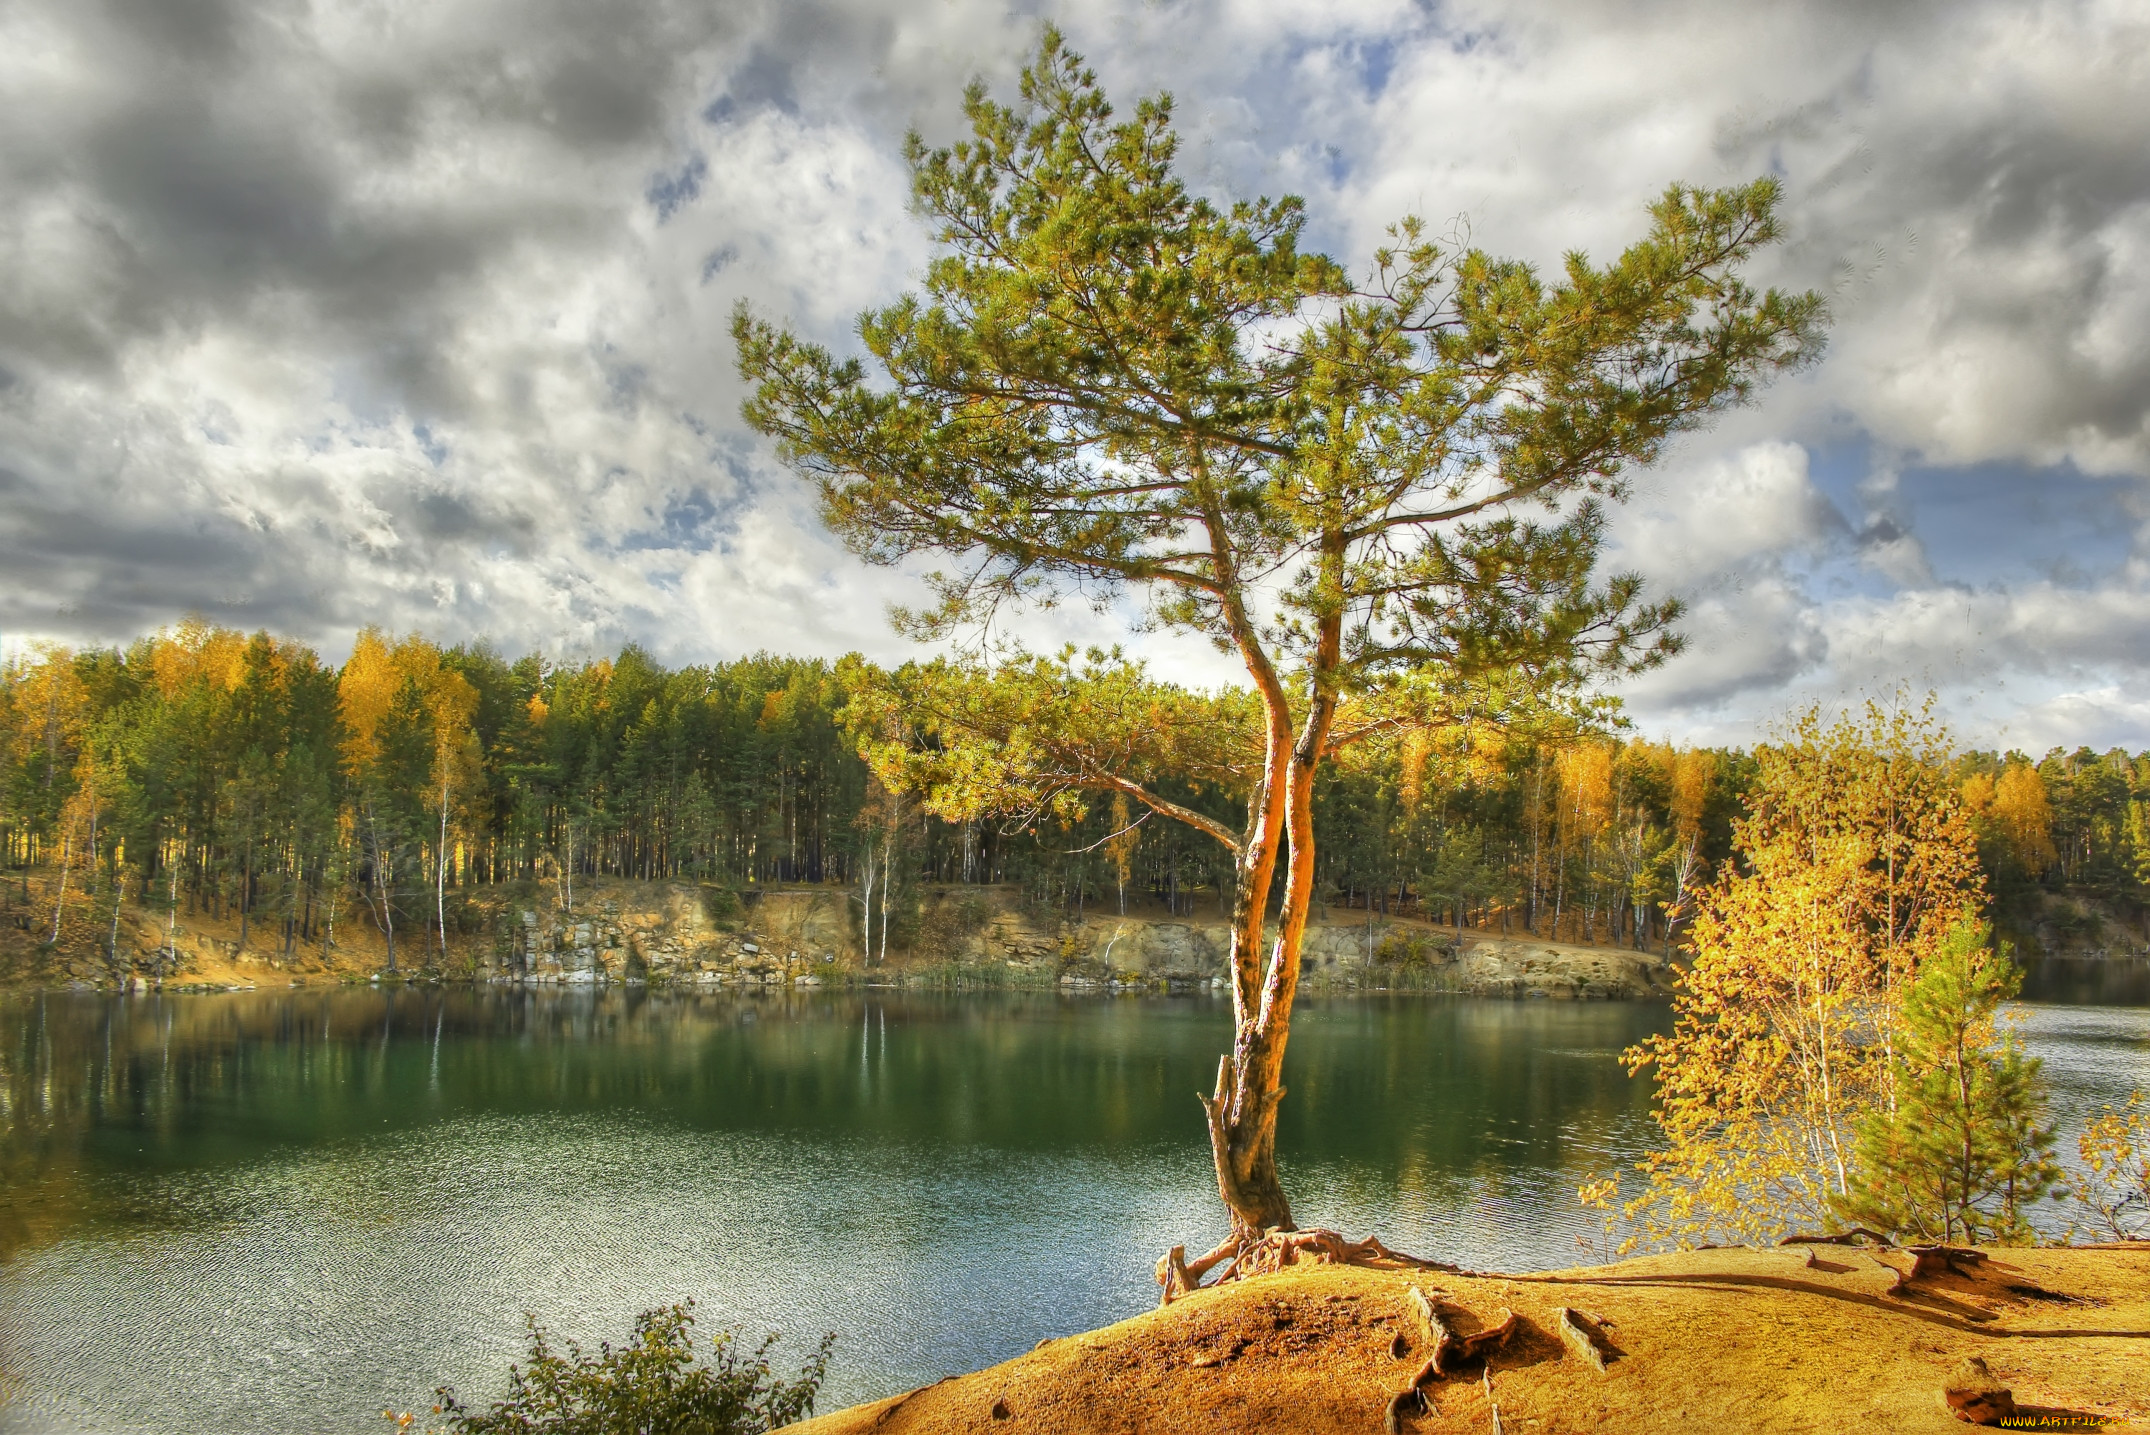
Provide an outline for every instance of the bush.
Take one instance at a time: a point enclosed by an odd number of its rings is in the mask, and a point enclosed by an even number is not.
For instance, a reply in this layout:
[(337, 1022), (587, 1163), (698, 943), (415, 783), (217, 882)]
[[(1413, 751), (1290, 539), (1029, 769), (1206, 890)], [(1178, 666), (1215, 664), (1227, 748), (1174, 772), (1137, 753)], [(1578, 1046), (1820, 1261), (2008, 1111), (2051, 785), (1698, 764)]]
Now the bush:
[(922, 900), (917, 905), (913, 920), (906, 922), (902, 913), (892, 925), (891, 935), (897, 945), (909, 951), (929, 955), (945, 955), (952, 960), (961, 960), (957, 955), (964, 942), (986, 927), (992, 911), (983, 899), (968, 895), (954, 899), (944, 895), (929, 905)]
[(744, 908), (737, 891), (727, 886), (705, 882), (700, 887), (700, 896), (703, 915), (718, 930), (728, 932), (734, 930), (743, 914)]
[(1391, 931), (1377, 945), (1373, 955), (1374, 964), (1385, 967), (1418, 969), (1450, 961), (1454, 955), (1448, 942), (1423, 935)]
[(826, 1336), (793, 1381), (774, 1377), (767, 1358), (774, 1335), (748, 1355), (737, 1351), (734, 1331), (721, 1331), (711, 1339), (708, 1362), (697, 1361), (691, 1329), (693, 1301), (642, 1312), (631, 1341), (617, 1350), (606, 1342), (594, 1358), (569, 1341), (562, 1356), (533, 1316), (529, 1318), (530, 1346), (527, 1368), (510, 1367), (508, 1395), (482, 1412), (460, 1402), (451, 1386), (438, 1389), (436, 1412), (449, 1417), (446, 1429), (459, 1435), (756, 1435), (810, 1416), (835, 1336)]

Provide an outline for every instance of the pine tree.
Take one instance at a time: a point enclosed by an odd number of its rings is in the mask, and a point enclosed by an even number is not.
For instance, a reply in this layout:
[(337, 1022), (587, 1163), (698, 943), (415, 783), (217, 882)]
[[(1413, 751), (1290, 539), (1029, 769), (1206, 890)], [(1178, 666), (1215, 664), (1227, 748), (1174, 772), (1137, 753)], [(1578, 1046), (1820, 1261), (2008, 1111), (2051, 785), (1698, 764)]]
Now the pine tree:
[[(1754, 290), (1742, 273), (1780, 233), (1774, 180), (1714, 191), (1674, 185), (1651, 208), (1648, 235), (1603, 267), (1574, 251), (1551, 282), (1528, 264), (1432, 243), (1418, 220), (1401, 221), (1362, 279), (1300, 246), (1304, 205), (1294, 198), (1212, 205), (1175, 174), (1171, 101), (1160, 95), (1119, 122), (1092, 74), (1049, 27), (1010, 107), (974, 84), (964, 99), (973, 137), (946, 150), (909, 141), (915, 201), (940, 243), (920, 291), (858, 320), (865, 358), (842, 356), (740, 310), (734, 320), (749, 419), (818, 490), (825, 519), (861, 557), (884, 564), (931, 552), (950, 561), (933, 608), (905, 624), (916, 634), (946, 636), (1023, 601), (1130, 593), (1169, 627), (1201, 635), (1242, 659), (1258, 714), (1231, 785), (1245, 797), (1243, 819), (1221, 822), (1132, 777), (1146, 755), (1090, 731), (973, 729), (972, 751), (1019, 771), (994, 789), (1037, 788), (1040, 744), (1056, 749), (1046, 792), (1120, 793), (1217, 841), (1235, 873), (1230, 968), (1235, 1037), (1204, 1106), (1220, 1190), (1240, 1243), (1294, 1224), (1275, 1161), (1276, 1114), (1305, 926), (1318, 901), (1314, 792), (1326, 764), (1355, 743), (1450, 720), (1473, 684), (1505, 681), (1532, 695), (1569, 695), (1593, 678), (1649, 666), (1669, 652), (1676, 606), (1642, 603), (1639, 578), (1597, 572), (1608, 503), (1673, 441), (1820, 352), (1821, 297)], [(892, 705), (1007, 713), (1057, 676), (1016, 664), (1011, 705), (979, 687), (1004, 669), (940, 670), (941, 688)], [(1111, 660), (1074, 672), (1037, 708), (1048, 716), (1143, 687), (1143, 675)], [(977, 782), (926, 799), (944, 819), (986, 815)], [(968, 740), (943, 719), (937, 742)]]
[(1890, 1234), (1935, 1241), (2026, 1242), (2032, 1236), (2024, 1210), (2053, 1189), (2062, 1173), (2049, 1156), (2054, 1130), (2038, 1122), (2046, 1102), (2039, 1060), (2024, 1054), (2010, 1032), (1996, 1025), (1997, 1009), (2020, 989), (2021, 974), (2005, 953), (1990, 949), (1988, 926), (1964, 922), (1953, 929), (1939, 951), (1924, 963), (1906, 995), (1896, 1058), (1891, 1068), (1894, 1102), (1860, 1124), (1856, 1181), (1850, 1194), (1836, 1203), (1840, 1215)]

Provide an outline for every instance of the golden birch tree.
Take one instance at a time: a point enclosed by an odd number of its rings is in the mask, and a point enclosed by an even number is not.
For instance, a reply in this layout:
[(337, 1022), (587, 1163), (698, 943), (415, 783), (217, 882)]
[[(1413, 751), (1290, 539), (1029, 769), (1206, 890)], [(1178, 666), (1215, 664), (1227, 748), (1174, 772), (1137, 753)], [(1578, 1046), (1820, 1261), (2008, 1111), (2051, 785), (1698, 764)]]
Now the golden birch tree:
[[(1735, 832), (1735, 860), (1702, 895), (1692, 937), (1693, 965), (1679, 983), (1673, 1029), (1626, 1052), (1629, 1069), (1653, 1073), (1663, 1147), (1642, 1163), (1648, 1188), (1623, 1208), (1634, 1233), (1629, 1243), (1767, 1242), (1796, 1226), (1819, 1228), (1854, 1189), (1858, 1123), (1889, 1100), (1892, 1057), (1908, 981), (1984, 900), (1974, 834), (1948, 771), (1949, 738), (1931, 710), (1899, 701), (1826, 722), (1818, 707), (1796, 717), (1781, 740), (1758, 748), (1759, 778)], [(1595, 1182), (1585, 1198), (1609, 1206), (1614, 1186)]]

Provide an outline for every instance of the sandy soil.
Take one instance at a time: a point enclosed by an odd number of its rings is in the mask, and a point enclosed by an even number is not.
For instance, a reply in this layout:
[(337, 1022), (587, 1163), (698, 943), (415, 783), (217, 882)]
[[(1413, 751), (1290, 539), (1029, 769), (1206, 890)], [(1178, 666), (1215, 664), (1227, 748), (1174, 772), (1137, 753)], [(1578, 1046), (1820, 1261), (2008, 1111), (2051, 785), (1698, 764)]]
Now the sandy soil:
[[(2150, 1245), (2127, 1248), (1992, 1250), (1985, 1261), (1906, 1284), (1908, 1253), (1828, 1246), (1692, 1252), (1526, 1277), (1311, 1266), (1208, 1291), (1098, 1331), (1047, 1342), (1028, 1354), (983, 1371), (792, 1426), (795, 1435), (936, 1435), (940, 1432), (1382, 1431), (1391, 1394), (1408, 1386), (1426, 1354), (1406, 1302), (1417, 1284), (1463, 1335), (1515, 1311), (1517, 1331), (1494, 1355), (1426, 1386), (1433, 1409), (1403, 1414), (1404, 1432), (1951, 1431), (1965, 1428), (1940, 1393), (1967, 1356), (1979, 1356), (2021, 1407), (2017, 1428), (2150, 1430)], [(1604, 1373), (1555, 1333), (1558, 1308), (1576, 1309), (1599, 1334)]]

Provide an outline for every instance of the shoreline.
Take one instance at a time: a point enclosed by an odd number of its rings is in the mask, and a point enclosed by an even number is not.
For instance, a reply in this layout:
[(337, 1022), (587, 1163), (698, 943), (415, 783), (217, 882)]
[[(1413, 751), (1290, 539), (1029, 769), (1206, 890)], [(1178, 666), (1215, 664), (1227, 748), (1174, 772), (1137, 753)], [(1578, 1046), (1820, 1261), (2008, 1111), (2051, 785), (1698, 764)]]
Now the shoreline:
[[(490, 985), (781, 988), (898, 985), (911, 989), (1054, 989), (1103, 992), (1221, 990), (1229, 963), (1230, 926), (1215, 914), (1136, 904), (1128, 913), (1035, 910), (1014, 887), (953, 886), (925, 891), (908, 948), (869, 949), (857, 920), (855, 893), (829, 887), (769, 888), (740, 893), (680, 881), (592, 883), (567, 907), (556, 893), (534, 887), (489, 890), (477, 906), (454, 913), (445, 943), (437, 931), (398, 932), (399, 973), (391, 977), (382, 935), (348, 913), (329, 944), (260, 919), (248, 927), (233, 915), (126, 907), (95, 922), (70, 920), (60, 943), (42, 942), (22, 927), (0, 928), (0, 988), (181, 988), (234, 990), (291, 984), (462, 981)], [(1427, 990), (1479, 995), (1602, 1000), (1668, 994), (1675, 967), (1664, 953), (1427, 922), (1419, 918), (1324, 907), (1307, 929), (1301, 981), (1310, 991)]]
[(1517, 1321), (1491, 1354), (1426, 1381), (1427, 1408), (1399, 1401), (1398, 1432), (1591, 1430), (1633, 1435), (1678, 1431), (1861, 1429), (1940, 1433), (1965, 1428), (1944, 1394), (1974, 1356), (2011, 1395), (2021, 1427), (2150, 1431), (2150, 1242), (2114, 1246), (1989, 1248), (1949, 1261), (1920, 1261), (1908, 1250), (1824, 1244), (1690, 1251), (1517, 1276), (1408, 1265), (1306, 1265), (1204, 1291), (1100, 1329), (1045, 1341), (1032, 1351), (988, 1368), (788, 1426), (788, 1435), (932, 1435), (960, 1431), (1055, 1431), (1075, 1435), (1228, 1430), (1378, 1432), (1425, 1359), (1425, 1326), (1411, 1315), (1416, 1286), (1459, 1336)]

